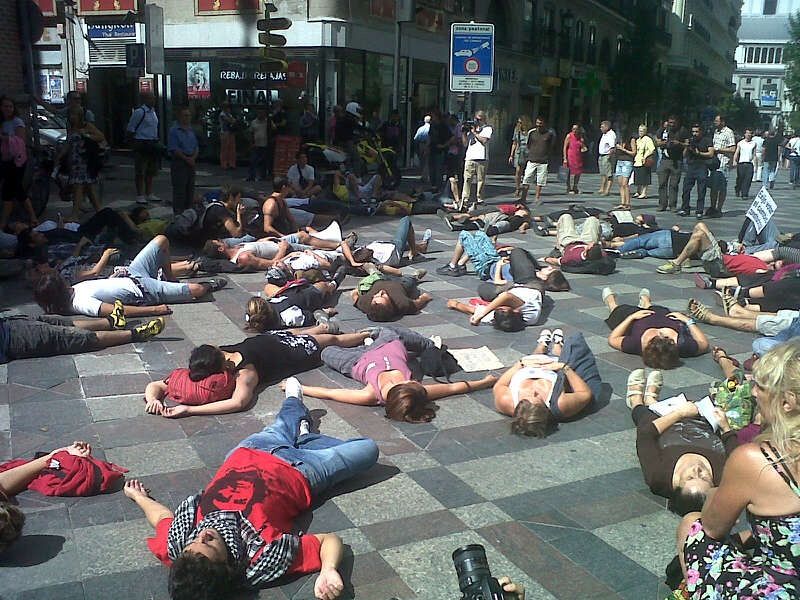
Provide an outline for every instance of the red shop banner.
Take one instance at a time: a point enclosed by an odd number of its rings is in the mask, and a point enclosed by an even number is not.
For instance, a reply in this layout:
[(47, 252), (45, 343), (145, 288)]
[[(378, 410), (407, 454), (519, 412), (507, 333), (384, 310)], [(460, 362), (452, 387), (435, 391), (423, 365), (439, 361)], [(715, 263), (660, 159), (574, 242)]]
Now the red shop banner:
[(57, 13), (56, 4), (56, 0), (33, 0), (34, 2), (39, 8), (44, 16), (55, 16)]
[(137, 0), (79, 0), (79, 12), (83, 15), (106, 15), (125, 14), (128, 12), (136, 12), (137, 8)]
[(208, 15), (235, 14), (259, 12), (262, 8), (262, 2), (259, 0), (195, 0), (195, 15)]

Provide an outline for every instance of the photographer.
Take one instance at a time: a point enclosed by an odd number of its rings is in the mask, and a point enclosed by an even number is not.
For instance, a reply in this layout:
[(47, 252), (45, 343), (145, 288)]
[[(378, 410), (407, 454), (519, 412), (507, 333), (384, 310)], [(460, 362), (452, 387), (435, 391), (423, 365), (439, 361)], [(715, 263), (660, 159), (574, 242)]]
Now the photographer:
[(477, 111), (473, 122), (465, 122), (462, 126), (462, 141), (466, 149), (464, 169), (464, 178), (462, 194), (462, 206), (469, 206), (471, 195), (471, 183), (474, 176), (477, 183), (476, 189), (477, 203), (483, 203), (483, 188), (485, 183), (488, 154), (487, 146), (491, 138), (493, 131), (492, 127), (486, 124), (486, 116), (484, 111)]

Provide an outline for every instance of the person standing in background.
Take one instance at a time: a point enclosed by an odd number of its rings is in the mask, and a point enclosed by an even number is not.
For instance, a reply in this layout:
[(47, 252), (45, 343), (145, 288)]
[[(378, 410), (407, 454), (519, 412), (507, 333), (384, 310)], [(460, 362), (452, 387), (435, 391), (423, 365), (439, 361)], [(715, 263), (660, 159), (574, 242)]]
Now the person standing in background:
[(753, 162), (754, 169), (753, 180), (754, 182), (758, 182), (762, 180), (763, 149), (764, 138), (762, 130), (755, 130), (755, 135), (753, 136), (753, 140), (756, 144), (756, 149)]
[(726, 118), (722, 115), (717, 115), (714, 121), (715, 129), (713, 135), (713, 146), (720, 166), (716, 169), (710, 169), (709, 183), (710, 189), (710, 206), (707, 210), (705, 216), (718, 217), (722, 215), (722, 209), (727, 193), (727, 172), (732, 156), (736, 149), (736, 141), (733, 131), (726, 124)]
[(267, 170), (268, 176), (273, 176), (274, 161), (277, 135), (278, 136), (287, 134), (288, 120), (287, 114), (280, 99), (276, 99), (272, 105), (272, 111), (270, 117), (271, 125), (268, 143), (267, 158)]
[(778, 165), (779, 155), (779, 147), (781, 140), (774, 129), (770, 129), (767, 134), (764, 140), (762, 154), (763, 165), (762, 168), (762, 175), (763, 185), (773, 189), (774, 187), (774, 181)]
[(563, 165), (569, 170), (566, 179), (566, 190), (568, 194), (579, 194), (578, 184), (581, 176), (584, 171), (584, 154), (589, 150), (586, 146), (581, 126), (578, 124), (573, 124), (571, 130), (565, 137), (563, 145)]
[(611, 127), (610, 121), (604, 120), (600, 125), (601, 137), (598, 146), (598, 164), (601, 181), (600, 189), (598, 191), (599, 195), (605, 196), (609, 196), (613, 183), (613, 177), (614, 173), (612, 161), (614, 151), (617, 141), (617, 137), (615, 132)]
[(528, 132), (526, 141), (527, 155), (527, 162), (521, 188), (520, 202), (525, 205), (531, 180), (535, 179), (536, 190), (535, 195), (535, 205), (539, 205), (541, 201), (541, 192), (547, 181), (549, 159), (555, 139), (554, 133), (545, 127), (544, 117), (536, 116), (535, 127)]
[(464, 178), (462, 194), (462, 207), (470, 202), (471, 196), (471, 185), (473, 176), (476, 180), (476, 187), (477, 205), (484, 202), (484, 188), (486, 177), (486, 168), (488, 156), (488, 145), (494, 129), (486, 123), (486, 115), (484, 111), (476, 111), (473, 124), (462, 130), (462, 142), (466, 148), (464, 168)]
[(171, 165), (170, 170), (173, 193), (172, 208), (175, 215), (179, 214), (192, 205), (194, 199), (196, 162), (199, 152), (199, 146), (197, 138), (191, 124), (191, 110), (187, 105), (178, 109), (177, 116), (179, 121), (171, 127), (168, 137), (168, 151), (171, 157)]
[(299, 122), (300, 135), (301, 135), (303, 142), (311, 142), (317, 140), (319, 137), (319, 120), (317, 115), (317, 111), (313, 103), (309, 102), (305, 104), (305, 109), (300, 117)]
[(250, 123), (249, 131), (252, 141), (249, 170), (249, 175), (246, 181), (258, 181), (264, 178), (266, 174), (270, 122), (266, 108), (260, 107), (257, 111), (257, 117)]
[(140, 97), (142, 102), (132, 113), (126, 129), (126, 134), (131, 143), (134, 157), (136, 196), (136, 203), (143, 204), (150, 202), (157, 202), (161, 200), (152, 193), (152, 186), (153, 178), (160, 168), (161, 149), (159, 145), (159, 122), (157, 114), (154, 108), (156, 98), (152, 92), (143, 92)]
[(429, 135), (431, 116), (427, 114), (424, 118), (423, 123), (416, 131), (413, 139), (421, 171), (420, 178), (423, 183), (430, 183), (429, 154)]
[(235, 131), (237, 123), (237, 119), (232, 115), (230, 102), (224, 102), (219, 117), (220, 160), (220, 165), (223, 170), (236, 168), (236, 142)]
[(512, 134), (512, 142), (508, 161), (509, 165), (513, 167), (515, 172), (515, 198), (519, 198), (521, 193), (521, 185), (522, 177), (528, 161), (528, 152), (527, 143), (528, 133), (531, 128), (531, 123), (529, 118), (525, 115), (518, 116), (518, 118)]
[(756, 143), (753, 139), (753, 129), (747, 128), (744, 133), (744, 139), (740, 140), (737, 145), (732, 160), (732, 167), (737, 168), (737, 174), (735, 188), (736, 196), (745, 200), (749, 198), (750, 188), (753, 178), (754, 165), (753, 162), (756, 150)]
[(669, 115), (666, 124), (656, 135), (656, 146), (662, 150), (661, 160), (657, 168), (659, 203), (658, 211), (663, 212), (669, 210), (677, 211), (677, 204), (678, 192), (682, 171), (681, 167), (685, 148), (689, 138), (689, 134), (675, 115)]

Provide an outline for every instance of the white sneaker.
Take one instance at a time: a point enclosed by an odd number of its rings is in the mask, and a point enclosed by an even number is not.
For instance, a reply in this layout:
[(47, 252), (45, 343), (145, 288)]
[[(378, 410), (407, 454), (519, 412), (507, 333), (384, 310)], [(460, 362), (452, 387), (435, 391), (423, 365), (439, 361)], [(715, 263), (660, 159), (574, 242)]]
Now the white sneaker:
[(285, 382), (285, 392), (286, 398), (296, 398), (302, 402), (303, 398), (302, 387), (298, 379), (294, 377), (288, 377)]
[(160, 197), (157, 196), (153, 194), (151, 194), (147, 196), (147, 200), (151, 202), (159, 202), (161, 201)]
[(141, 195), (136, 197), (136, 203), (139, 204), (147, 204), (147, 202), (148, 202), (146, 197)]
[(426, 229), (423, 235), (422, 241), (423, 243), (428, 242), (432, 239), (432, 230), (430, 229)]
[(299, 426), (299, 434), (300, 436), (309, 434), (310, 430), (310, 425), (308, 421), (309, 420), (304, 419), (300, 421)]

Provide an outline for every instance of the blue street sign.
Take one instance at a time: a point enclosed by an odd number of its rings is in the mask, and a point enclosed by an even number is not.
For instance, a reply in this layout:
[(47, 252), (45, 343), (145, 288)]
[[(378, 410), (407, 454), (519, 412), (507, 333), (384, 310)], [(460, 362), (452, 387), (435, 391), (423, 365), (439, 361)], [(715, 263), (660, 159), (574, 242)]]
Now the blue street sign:
[(494, 25), (486, 23), (453, 23), (451, 27), (450, 60), (450, 92), (489, 92), (493, 91), (494, 67)]

